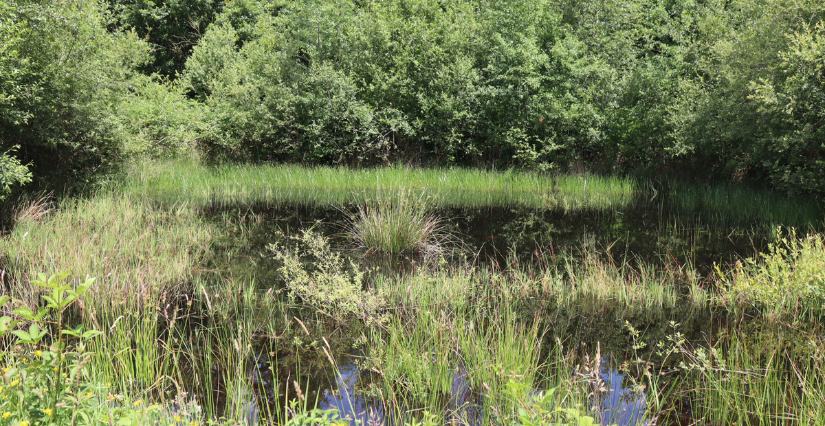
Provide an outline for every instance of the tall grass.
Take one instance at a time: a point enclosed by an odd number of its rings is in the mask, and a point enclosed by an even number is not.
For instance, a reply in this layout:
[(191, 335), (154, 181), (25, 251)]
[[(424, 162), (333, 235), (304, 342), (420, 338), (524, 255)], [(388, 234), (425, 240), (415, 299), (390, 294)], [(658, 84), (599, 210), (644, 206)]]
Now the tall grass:
[(383, 196), (375, 200), (369, 200), (357, 207), (357, 211), (350, 216), (345, 232), (360, 247), (370, 252), (427, 254), (432, 255), (439, 253), (444, 245), (449, 243), (450, 237), (443, 219), (431, 211), (428, 198), (423, 192), (417, 195), (403, 191), (393, 196)]
[(136, 164), (126, 177), (126, 187), (128, 192), (169, 204), (188, 202), (199, 206), (247, 204), (339, 204), (356, 203), (403, 191), (426, 192), (435, 206), (501, 206), (520, 205), (540, 208), (549, 207), (580, 208), (608, 208), (628, 204), (633, 198), (637, 188), (631, 179), (583, 175), (554, 177), (535, 173), (510, 171), (501, 172), (476, 169), (433, 169), (394, 167), (359, 169), (324, 167), (306, 167), (291, 165), (244, 165), (230, 164), (210, 168), (187, 159), (162, 163), (146, 162)]
[(682, 180), (676, 180), (665, 183), (662, 195), (665, 203), (675, 214), (689, 217), (695, 221), (719, 226), (754, 227), (765, 230), (781, 225), (815, 229), (823, 229), (825, 225), (825, 206), (811, 199), (792, 199), (780, 193), (764, 189), (752, 188), (718, 184), (689, 183)]
[[(716, 348), (684, 350), (686, 372), (690, 385), (688, 393), (691, 406), (697, 420), (702, 424), (774, 425), (816, 425), (825, 424), (825, 376), (821, 356), (797, 359), (785, 348), (779, 347), (772, 343), (766, 346), (764, 342), (740, 332), (734, 332), (723, 349)], [(813, 344), (820, 352), (822, 348), (821, 342)]]
[(48, 214), (42, 217), (23, 216), (9, 234), (0, 239), (0, 262), (11, 280), (11, 295), (31, 306), (35, 306), (39, 290), (28, 282), (40, 271), (67, 271), (79, 277), (86, 275), (97, 277), (97, 284), (86, 306), (92, 315), (97, 307), (117, 312), (144, 305), (155, 306), (164, 297), (172, 298), (185, 291), (192, 277), (192, 270), (208, 252), (214, 229), (200, 219), (193, 210), (184, 205), (159, 208), (150, 202), (114, 193), (102, 193), (89, 199), (64, 199)]

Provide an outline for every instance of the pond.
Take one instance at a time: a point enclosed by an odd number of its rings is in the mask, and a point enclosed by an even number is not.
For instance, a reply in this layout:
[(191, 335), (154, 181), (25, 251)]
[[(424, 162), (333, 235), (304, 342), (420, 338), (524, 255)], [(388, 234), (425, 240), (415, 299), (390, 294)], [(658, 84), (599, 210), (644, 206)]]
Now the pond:
[[(704, 225), (668, 212), (659, 205), (635, 205), (613, 210), (561, 210), (508, 207), (437, 209), (437, 214), (445, 219), (454, 244), (442, 254), (447, 265), (471, 265), (475, 268), (507, 268), (510, 264), (529, 265), (550, 257), (570, 257), (588, 251), (612, 262), (688, 268), (701, 276), (715, 275), (714, 269), (760, 251), (772, 240), (770, 233)], [(699, 345), (714, 341), (719, 330), (725, 328), (726, 318), (710, 310), (686, 304), (654, 310), (629, 312), (601, 307), (576, 311), (558, 309), (545, 312), (548, 327), (542, 338), (544, 348), (560, 343), (584, 357), (599, 347), (603, 360), (598, 369), (604, 390), (597, 402), (604, 424), (640, 425), (647, 406), (647, 393), (620, 368), (632, 357), (654, 359), (650, 347), (641, 355), (632, 351), (634, 344), (625, 325), (629, 323), (642, 332), (648, 342), (662, 341), (677, 331), (690, 343)], [(253, 282), (262, 290), (281, 286), (278, 266), (266, 246), (308, 227), (328, 236), (336, 247), (367, 269), (380, 264), (384, 275), (409, 274), (428, 261), (418, 256), (368, 256), (354, 248), (345, 231), (353, 206), (253, 206), (212, 208), (204, 214), (226, 232), (213, 246), (213, 255), (203, 269), (202, 279), (209, 280), (229, 278)], [(261, 346), (247, 363), (260, 391), (250, 397), (248, 417), (256, 419), (284, 406), (284, 399), (296, 393), (290, 383), (299, 379), (311, 407), (317, 399), (318, 408), (336, 408), (353, 423), (385, 422), (386, 407), (379, 400), (364, 394), (362, 385), (371, 376), (353, 360), (363, 356), (364, 348), (352, 343), (354, 333), (337, 333), (330, 329), (328, 346), (340, 349), (334, 363), (310, 363), (315, 370), (301, 376), (298, 357), (293, 351), (288, 359)], [(444, 405), (448, 415), (479, 425), (483, 416), (478, 388), (469, 386), (464, 371), (454, 371), (449, 399)], [(670, 417), (678, 424), (690, 411), (683, 407)], [(570, 376), (580, 374), (571, 369)]]

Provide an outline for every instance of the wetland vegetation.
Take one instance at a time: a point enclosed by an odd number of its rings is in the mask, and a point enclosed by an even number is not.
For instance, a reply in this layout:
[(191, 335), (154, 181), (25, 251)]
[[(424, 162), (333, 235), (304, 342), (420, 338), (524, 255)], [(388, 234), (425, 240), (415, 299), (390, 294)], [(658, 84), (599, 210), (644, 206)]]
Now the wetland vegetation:
[(480, 426), (585, 425), (825, 425), (825, 148), (822, 144), (825, 90), (823, 4), (804, 0), (738, 0), (723, 2), (460, 0), (275, 0), (59, 1), (0, 0), (0, 426), (71, 425), (466, 425)]

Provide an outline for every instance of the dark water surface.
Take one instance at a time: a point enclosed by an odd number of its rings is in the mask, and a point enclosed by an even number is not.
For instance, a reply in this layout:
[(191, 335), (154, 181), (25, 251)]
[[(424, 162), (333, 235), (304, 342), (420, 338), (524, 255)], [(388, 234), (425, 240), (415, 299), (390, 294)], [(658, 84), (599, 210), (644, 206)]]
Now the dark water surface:
[[(726, 264), (764, 249), (769, 241), (768, 235), (746, 229), (716, 228), (674, 219), (658, 208), (647, 206), (608, 211), (596, 210), (539, 210), (524, 208), (450, 208), (437, 211), (447, 224), (463, 255), (478, 264), (494, 263), (505, 265), (509, 255), (514, 255), (521, 261), (529, 263), (535, 260), (537, 255), (556, 255), (589, 249), (608, 255), (615, 261), (641, 261), (654, 265), (670, 264), (691, 265), (701, 273), (708, 273), (714, 264)], [(311, 228), (329, 236), (340, 249), (352, 249), (353, 245), (344, 235), (348, 217), (347, 208), (328, 206), (295, 206), (289, 207), (243, 207), (207, 211), (207, 216), (225, 229), (228, 235), (213, 247), (221, 254), (213, 257), (218, 260), (213, 267), (254, 278), (265, 285), (272, 281), (274, 271), (266, 249), (267, 245), (279, 239), (281, 234), (294, 234), (301, 230)]]
[[(439, 209), (438, 214), (446, 220), (457, 245), (447, 261), (504, 266), (515, 257), (522, 266), (547, 256), (574, 255), (583, 250), (592, 250), (617, 262), (642, 262), (653, 265), (690, 265), (701, 274), (709, 274), (715, 264), (724, 265), (764, 249), (770, 236), (745, 229), (716, 228), (674, 218), (657, 206), (641, 206), (615, 210), (539, 210), (523, 208)], [(633, 391), (618, 366), (630, 356), (631, 340), (623, 325), (629, 320), (651, 342), (661, 341), (674, 332), (671, 322), (679, 323), (679, 331), (691, 342), (709, 342), (724, 323), (724, 319), (686, 307), (667, 311), (623, 313), (601, 310), (590, 312), (553, 312), (548, 320), (551, 327), (545, 338), (549, 346), (560, 340), (567, 347), (591, 354), (598, 343), (607, 361), (601, 368), (602, 379), (609, 391), (599, 404), (604, 417), (621, 426), (642, 424), (638, 419), (645, 411), (647, 394)], [(312, 228), (330, 237), (337, 247), (352, 253), (355, 258), (364, 261), (343, 232), (347, 222), (347, 206), (295, 206), (286, 207), (251, 206), (216, 209), (205, 212), (207, 218), (225, 230), (225, 236), (212, 247), (215, 254), (204, 270), (237, 280), (253, 280), (263, 289), (278, 285), (277, 265), (265, 247), (285, 235), (294, 234), (303, 229)], [(330, 369), (297, 377), (283, 356), (271, 357), (263, 349), (258, 358), (250, 361), (250, 373), (261, 390), (250, 399), (249, 418), (259, 417), (263, 406), (281, 407), (289, 381), (298, 378), (311, 389), (309, 401), (317, 399), (320, 408), (334, 408), (355, 419), (383, 419), (384, 407), (357, 392), (356, 387), (365, 374), (348, 358), (337, 358), (338, 375)], [(459, 370), (454, 377), (452, 400), (447, 405), (464, 419), (481, 418), (481, 413), (472, 412), (478, 405), (479, 394), (470, 390)], [(408, 268), (422, 260), (406, 258), (392, 263), (397, 270)]]

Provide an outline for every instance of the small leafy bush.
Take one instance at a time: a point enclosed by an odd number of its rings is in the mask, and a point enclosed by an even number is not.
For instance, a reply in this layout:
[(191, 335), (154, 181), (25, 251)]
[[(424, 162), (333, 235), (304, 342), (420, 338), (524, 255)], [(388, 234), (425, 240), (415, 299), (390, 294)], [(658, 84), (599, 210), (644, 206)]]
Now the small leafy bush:
[(749, 258), (736, 264), (732, 271), (725, 273), (719, 272), (726, 285), (722, 291), (722, 303), (733, 309), (753, 307), (772, 317), (786, 317), (790, 315), (813, 318), (821, 315), (825, 310), (825, 237), (820, 234), (810, 234), (803, 238), (797, 238), (795, 230), (791, 230), (790, 235), (780, 239), (778, 243), (769, 245), (768, 251), (754, 258)]
[(515, 412), (510, 422), (510, 426), (593, 426), (599, 424), (593, 417), (585, 415), (577, 408), (564, 408), (559, 405), (559, 398), (555, 394), (557, 389), (550, 389), (545, 391), (537, 392), (525, 383), (510, 381), (504, 391), (505, 395), (511, 399), (515, 407)]
[(364, 274), (352, 260), (347, 264), (340, 253), (333, 251), (326, 238), (310, 230), (305, 230), (299, 237), (286, 237), (294, 243), (290, 248), (277, 243), (269, 245), (276, 259), (284, 264), (278, 271), (285, 281), (291, 302), (299, 300), (322, 313), (342, 322), (353, 317), (359, 317), (368, 323), (383, 322), (383, 316), (380, 311), (385, 304), (383, 295), (362, 287)]

